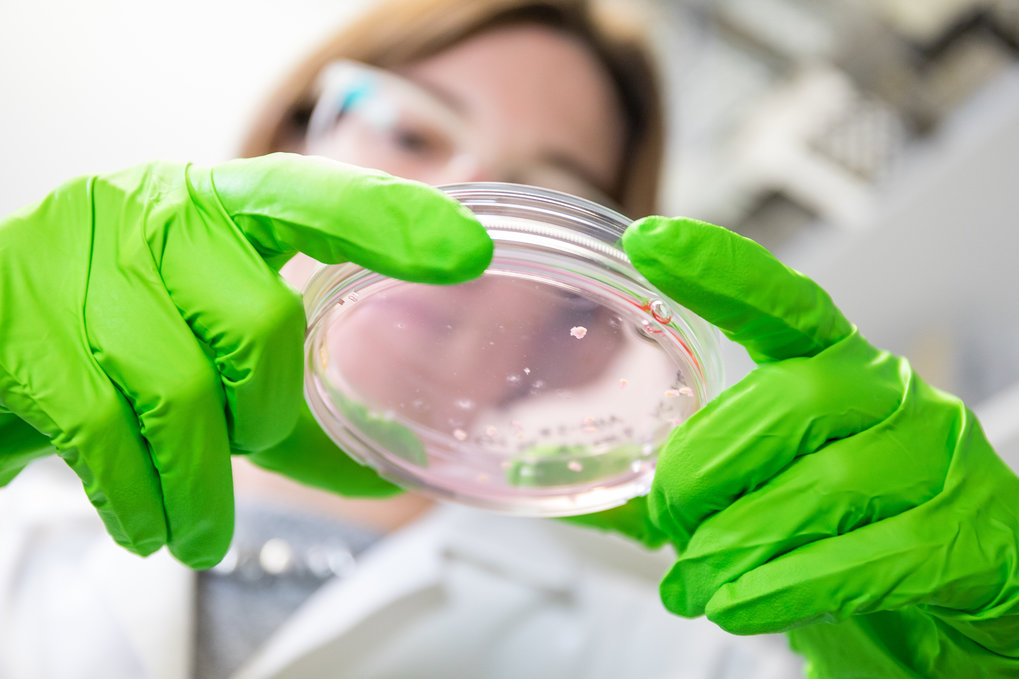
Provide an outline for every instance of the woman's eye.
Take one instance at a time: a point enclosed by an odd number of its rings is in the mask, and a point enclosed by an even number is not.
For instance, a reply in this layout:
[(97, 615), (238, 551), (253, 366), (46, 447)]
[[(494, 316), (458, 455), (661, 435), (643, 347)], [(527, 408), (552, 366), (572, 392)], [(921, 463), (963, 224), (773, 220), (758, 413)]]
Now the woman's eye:
[(415, 128), (407, 127), (395, 127), (391, 133), (393, 143), (402, 151), (419, 155), (433, 154), (439, 152), (441, 146), (440, 142), (426, 132)]

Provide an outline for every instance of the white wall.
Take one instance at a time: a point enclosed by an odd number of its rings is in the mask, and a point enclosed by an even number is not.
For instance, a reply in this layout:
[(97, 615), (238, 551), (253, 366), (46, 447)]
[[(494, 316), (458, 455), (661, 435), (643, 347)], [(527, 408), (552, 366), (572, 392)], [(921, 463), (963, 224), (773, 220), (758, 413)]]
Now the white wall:
[(53, 186), (72, 176), (115, 168), (158, 158), (204, 162), (231, 157), (251, 112), (290, 65), (368, 0), (173, 0), (0, 0), (0, 215), (43, 196)]

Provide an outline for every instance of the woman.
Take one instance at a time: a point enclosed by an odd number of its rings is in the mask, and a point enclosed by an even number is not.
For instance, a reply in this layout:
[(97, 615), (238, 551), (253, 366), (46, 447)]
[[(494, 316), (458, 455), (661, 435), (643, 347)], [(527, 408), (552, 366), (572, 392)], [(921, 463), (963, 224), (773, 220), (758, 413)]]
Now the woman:
[[(324, 155), (434, 184), (483, 180), (528, 183), (561, 190), (615, 205), (632, 216), (653, 213), (662, 155), (662, 110), (650, 54), (631, 24), (618, 17), (598, 17), (594, 7), (582, 2), (412, 3), (396, 12), (384, 3), (344, 30), (302, 65), (270, 99), (241, 148), (245, 156), (284, 150)], [(366, 364), (360, 358), (380, 341), (368, 320), (345, 336), (352, 372)], [(409, 495), (386, 505), (345, 503), (375, 523), (392, 506), (397, 521), (423, 501)], [(345, 112), (337, 103), (368, 78), (377, 85), (368, 102)], [(406, 361), (464, 362), (465, 371), (471, 354), (451, 347), (448, 354), (406, 356)], [(491, 292), (475, 287), (458, 306), (483, 314)], [(297, 286), (307, 277), (310, 260), (299, 255), (283, 270)], [(578, 374), (584, 365), (601, 365), (605, 361), (575, 353), (557, 357), (573, 366), (567, 373)], [(318, 467), (298, 479), (319, 486), (329, 483)], [(392, 108), (382, 129), (371, 117), (374, 105)], [(250, 459), (276, 469), (269, 451), (256, 454)], [(394, 383), (378, 374), (360, 378), (379, 386)], [(307, 436), (315, 436), (319, 429), (306, 414)], [(506, 304), (528, 306), (518, 295)], [(421, 290), (418, 297), (443, 294)], [(372, 30), (385, 24), (383, 35)], [(484, 42), (470, 39), (484, 33)]]
[[(42, 446), (21, 420), (46, 433), (80, 477), (112, 535), (145, 554), (163, 545), (191, 566), (211, 566), (226, 551), (231, 529), (230, 445), (265, 467), (336, 491), (384, 494), (393, 489), (357, 466), (320, 453), (331, 445), (307, 419), (297, 424), (301, 310), (270, 269), (299, 249), (323, 261), (351, 261), (421, 282), (456, 282), (478, 275), (492, 254), (475, 223), (431, 190), (336, 164), (278, 156), (208, 168), (155, 165), (67, 185), (37, 206), (0, 223), (0, 369), (5, 478), (13, 476)], [(622, 241), (635, 265), (657, 285), (742, 343), (763, 366), (676, 431), (662, 454), (645, 516), (635, 507), (632, 524), (680, 547), (660, 591), (667, 608), (688, 617), (704, 615), (741, 635), (787, 630), (819, 676), (1013, 676), (1016, 665), (1018, 516), (1011, 504), (1019, 482), (997, 457), (961, 402), (924, 385), (905, 362), (869, 346), (820, 289), (742, 238), (691, 220), (652, 218), (634, 224)], [(556, 525), (553, 536), (511, 520), (485, 519), (473, 531), (441, 514), (367, 550), (360, 569), (322, 589), (258, 654), (241, 676), (309, 676), (348, 672), (354, 676), (643, 676), (790, 675), (789, 669), (739, 657), (751, 639), (729, 649), (717, 630), (654, 617), (645, 587), (578, 548), (547, 562), (543, 553), (573, 545), (579, 534)], [(577, 41), (560, 13), (541, 8), (428, 44), (435, 48), (386, 66), (464, 116), (445, 139), (456, 149), (421, 180), (556, 178), (604, 192), (640, 215), (649, 183), (629, 183), (658, 159), (642, 153), (642, 122), (623, 133), (632, 114), (596, 41)], [(26, 504), (3, 512), (31, 521), (4, 541), (25, 546), (1, 566), (11, 597), (0, 656), (15, 677), (46, 662), (51, 674), (82, 675), (83, 666), (113, 677), (187, 669), (187, 645), (164, 646), (166, 628), (193, 630), (179, 613), (193, 583), (166, 576), (127, 578), (122, 553), (99, 552), (84, 526), (64, 533), (45, 518), (63, 507), (29, 487)], [(356, 120), (342, 114), (303, 143), (316, 108), (303, 93), (334, 54), (321, 57), (261, 127), (272, 141), (250, 151), (350, 149), (365, 138), (339, 129)], [(422, 4), (386, 42), (395, 60), (416, 30), (472, 14), (477, 2), (460, 9)], [(233, 669), (204, 653), (226, 647), (222, 634), (256, 616), (242, 612), (199, 632), (199, 668)], [(296, 552), (267, 539), (256, 554), (264, 572), (285, 572)], [(382, 118), (364, 117), (362, 134), (394, 129)], [(120, 606), (107, 606), (89, 575), (96, 575)], [(433, 148), (417, 135), (399, 136), (412, 149)], [(329, 523), (319, 534), (347, 531), (346, 523)], [(46, 559), (54, 543), (73, 553)], [(379, 28), (401, 23), (392, 12)]]
[[(7, 609), (20, 630), (1, 655), (14, 676), (46, 666), (53, 675), (80, 676), (84, 665), (108, 677), (195, 671), (198, 676), (227, 676), (246, 661), (250, 676), (316, 676), (339, 661), (355, 676), (383, 676), (389, 671), (474, 676), (613, 676), (641, 664), (649, 677), (677, 665), (720, 668), (732, 658), (711, 652), (696, 660), (641, 651), (667, 643), (682, 623), (658, 608), (651, 579), (618, 586), (624, 572), (599, 568), (561, 540), (597, 539), (561, 525), (442, 513), (369, 550), (376, 566), (346, 573), (346, 558), (421, 513), (429, 504), (414, 495), (360, 502), (337, 495), (392, 495), (395, 489), (364, 468), (344, 460), (305, 411), (284, 441), (269, 447), (237, 441), (242, 427), (251, 440), (269, 436), (234, 419), (233, 447), (253, 450), (233, 464), (240, 506), (234, 547), (219, 570), (194, 576), (156, 558), (140, 564), (84, 541), (78, 553), (45, 560), (45, 549), (27, 550), (11, 560), (11, 573), (29, 563), (85, 563), (74, 578), (63, 569), (40, 569), (32, 583), (16, 582), (20, 594)], [(325, 155), (432, 183), (479, 180), (524, 181), (611, 200), (633, 215), (652, 212), (661, 162), (661, 116), (658, 92), (645, 46), (610, 22), (596, 17), (587, 3), (570, 0), (431, 1), (383, 3), (342, 31), (298, 69), (259, 114), (241, 153), (249, 157), (282, 150)], [(217, 563), (230, 540), (232, 497), (210, 442), (215, 440), (193, 396), (187, 400), (188, 427), (203, 434), (173, 447), (162, 442), (159, 431), (183, 429), (159, 421), (160, 406), (138, 415), (161, 477), (142, 482), (122, 461), (110, 472), (96, 453), (66, 454), (119, 542), (144, 554), (166, 542), (178, 558), (196, 567)], [(357, 73), (377, 75), (393, 86), (378, 96), (399, 115), (385, 123), (345, 111), (321, 114), (335, 104), (336, 84), (323, 80), (339, 64)], [(193, 184), (196, 194), (214, 184), (219, 203), (232, 212), (229, 185), (260, 187), (268, 195), (279, 191), (280, 168), (268, 160), (276, 186), (224, 170)], [(333, 571), (349, 576), (311, 598), (304, 612), (325, 606), (332, 612), (268, 637)], [(432, 230), (460, 228), (462, 243), (423, 243), (415, 256), (461, 248), (477, 261), (486, 255), (467, 227), (446, 220)], [(23, 442), (5, 456), (9, 475), (40, 449), (29, 434), (9, 419), (4, 425)], [(129, 523), (151, 513), (137, 497), (149, 484), (170, 529), (165, 532)], [(228, 262), (222, 246), (208, 245), (214, 257), (203, 264), (192, 249), (190, 276), (218, 275)], [(140, 410), (146, 401), (108, 351), (102, 363)], [(700, 625), (684, 634), (693, 647), (723, 646), (725, 636)], [(611, 548), (656, 574), (665, 563), (627, 545), (613, 543)], [(283, 185), (320, 182), (305, 164), (285, 164)], [(32, 616), (47, 600), (66, 611), (67, 634), (57, 632), (53, 615)], [(331, 492), (323, 494), (256, 470), (248, 461)], [(167, 359), (160, 381), (175, 381), (185, 362)], [(270, 262), (280, 261), (270, 239), (251, 235)], [(289, 402), (279, 396), (265, 414), (280, 420)], [(69, 601), (78, 600), (92, 624), (79, 625)], [(246, 399), (240, 386), (227, 389), (227, 408)], [(176, 450), (202, 449), (194, 468)], [(77, 655), (56, 652), (68, 639), (79, 639)], [(476, 266), (453, 264), (460, 279), (477, 274)], [(118, 449), (112, 426), (107, 426), (103, 449)], [(12, 484), (7, 501), (23, 486), (28, 497), (40, 497), (35, 487)], [(331, 629), (333, 641), (315, 640), (309, 630)], [(395, 564), (401, 577), (370, 581)], [(536, 525), (567, 532), (551, 542)], [(377, 595), (395, 597), (388, 607), (364, 601)], [(399, 617), (380, 627), (378, 616), (392, 608)], [(69, 536), (54, 528), (61, 538), (46, 546), (67, 549)], [(188, 615), (193, 591), (198, 593), (197, 620)], [(473, 640), (465, 650), (452, 639), (470, 633)], [(223, 334), (214, 330), (203, 337), (214, 348)], [(90, 315), (89, 329), (103, 327), (98, 310)], [(226, 351), (219, 361), (229, 366), (232, 356), (252, 351)], [(296, 281), (302, 276), (300, 261), (287, 268)], [(214, 286), (238, 291), (238, 279)], [(248, 235), (279, 226), (251, 225)], [(252, 204), (245, 198), (239, 211), (250, 215)], [(403, 265), (382, 257), (400, 275)], [(617, 612), (626, 601), (629, 621)], [(317, 128), (308, 130), (318, 107)], [(60, 638), (52, 654), (45, 646)], [(416, 222), (413, 233), (430, 229)]]

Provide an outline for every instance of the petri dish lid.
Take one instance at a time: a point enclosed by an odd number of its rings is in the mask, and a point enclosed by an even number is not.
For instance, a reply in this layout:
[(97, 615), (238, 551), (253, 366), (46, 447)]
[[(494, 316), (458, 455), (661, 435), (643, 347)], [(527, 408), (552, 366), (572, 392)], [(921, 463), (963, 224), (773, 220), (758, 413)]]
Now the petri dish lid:
[(439, 187), (473, 211), (495, 241), (493, 263), (479, 279), (451, 286), (405, 283), (350, 264), (324, 266), (307, 282), (304, 297), (309, 322), (305, 345), (305, 396), (318, 422), (343, 451), (395, 483), (439, 499), (525, 516), (562, 516), (588, 513), (617, 506), (649, 490), (658, 451), (671, 430), (717, 394), (722, 382), (716, 329), (656, 290), (631, 265), (617, 242), (630, 220), (612, 210), (575, 196), (529, 186), (500, 183), (470, 183)]

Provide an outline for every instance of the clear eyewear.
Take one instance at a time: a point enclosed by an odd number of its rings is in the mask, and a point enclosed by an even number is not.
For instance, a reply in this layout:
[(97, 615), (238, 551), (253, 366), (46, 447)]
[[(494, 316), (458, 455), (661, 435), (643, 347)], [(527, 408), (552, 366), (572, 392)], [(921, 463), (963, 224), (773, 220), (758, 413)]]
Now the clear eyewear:
[(370, 166), (400, 176), (437, 185), (470, 180), (481, 170), (498, 181), (533, 185), (582, 197), (614, 209), (619, 207), (603, 191), (575, 172), (552, 163), (505, 163), (490, 157), (484, 144), (471, 133), (471, 126), (462, 114), (438, 96), (412, 81), (388, 71), (352, 61), (337, 61), (329, 64), (320, 75), (318, 99), (309, 121), (306, 140), (306, 152)]

